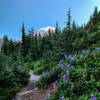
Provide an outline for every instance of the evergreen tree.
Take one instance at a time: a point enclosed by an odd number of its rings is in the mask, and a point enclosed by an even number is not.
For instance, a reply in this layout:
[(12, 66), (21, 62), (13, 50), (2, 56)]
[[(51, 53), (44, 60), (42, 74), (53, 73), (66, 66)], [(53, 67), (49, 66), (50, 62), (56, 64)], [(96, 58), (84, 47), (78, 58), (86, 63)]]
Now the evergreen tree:
[(87, 44), (85, 45), (87, 49), (89, 45), (89, 44), (87, 32), (85, 30), (84, 32), (84, 44)]
[(33, 60), (34, 58), (34, 53), (33, 55), (34, 49), (34, 29), (32, 28), (28, 31), (28, 35), (26, 35), (25, 40), (25, 44), (27, 57), (26, 60)]
[(21, 54), (21, 42), (20, 41), (16, 41), (15, 44), (15, 51), (13, 52), (18, 53), (21, 55), (20, 52)]
[(3, 44), (1, 48), (1, 51), (6, 55), (10, 54), (9, 53), (9, 41), (7, 36), (5, 35), (3, 38)]
[(98, 21), (98, 8), (96, 6), (94, 9), (93, 17), (92, 22), (93, 20), (93, 25), (95, 25)]
[(11, 39), (9, 42), (9, 52), (10, 54), (14, 53), (14, 52), (16, 48), (15, 49), (15, 44)]
[(69, 7), (68, 15), (67, 13), (68, 19), (66, 27), (66, 42), (67, 46), (66, 44), (67, 48), (67, 52), (70, 53), (71, 51), (71, 45), (72, 47), (71, 38), (71, 20), (70, 9)]
[(39, 32), (39, 44), (41, 41), (41, 34)]
[(43, 52), (41, 48), (41, 42), (42, 38), (40, 33), (39, 32), (38, 41), (38, 49), (39, 59), (42, 55), (42, 51)]
[(90, 25), (92, 22), (93, 16), (90, 16), (89, 23)]
[(22, 56), (25, 57), (26, 57), (26, 51), (25, 38), (25, 31), (24, 22), (22, 25)]
[(72, 35), (71, 38), (71, 42), (74, 42), (77, 37), (77, 26), (74, 20), (72, 24), (71, 35)]
[(98, 15), (98, 8), (96, 6), (94, 9), (93, 17), (97, 17)]
[(52, 34), (53, 36), (52, 32), (53, 34), (53, 30), (49, 29), (48, 34), (47, 38), (46, 36), (47, 40), (46, 38), (46, 44), (48, 45), (46, 57), (47, 57), (46, 62), (48, 65), (49, 66), (51, 66), (52, 62), (52, 57), (53, 53), (52, 55), (53, 51), (52, 53), (53, 48), (53, 44), (51, 43), (53, 43), (52, 39), (53, 41)]
[(59, 40), (58, 42), (59, 38), (59, 35), (60, 33), (58, 25), (58, 22), (56, 22), (56, 26), (54, 36), (53, 45), (53, 49), (55, 53), (55, 56), (59, 56), (59, 51), (60, 53), (59, 48), (59, 42), (58, 44)]
[(75, 30), (77, 29), (75, 21), (73, 21), (72, 26), (72, 30), (76, 31)]
[(49, 37), (50, 41), (52, 36), (52, 31), (49, 29), (48, 33)]
[(61, 33), (60, 29), (58, 25), (58, 22), (56, 22), (56, 26), (53, 40), (53, 53), (55, 57), (59, 59), (62, 58), (62, 55), (64, 51), (64, 49), (62, 48), (64, 48), (63, 44), (64, 46), (62, 39), (63, 39), (63, 35)]
[(34, 41), (34, 50), (35, 48), (34, 52), (35, 56), (35, 60), (39, 59), (38, 58), (38, 39), (37, 34), (35, 34)]

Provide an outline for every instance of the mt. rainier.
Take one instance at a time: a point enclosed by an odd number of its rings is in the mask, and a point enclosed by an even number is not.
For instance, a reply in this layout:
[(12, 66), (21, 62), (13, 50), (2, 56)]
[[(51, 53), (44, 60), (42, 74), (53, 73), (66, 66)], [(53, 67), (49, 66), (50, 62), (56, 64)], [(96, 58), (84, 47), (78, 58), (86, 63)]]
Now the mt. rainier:
[(43, 36), (45, 35), (43, 34), (48, 34), (49, 29), (50, 30), (54, 32), (55, 30), (55, 28), (53, 27), (47, 26), (49, 27), (42, 28), (38, 30), (37, 31), (36, 33), (38, 37), (40, 33), (42, 37)]

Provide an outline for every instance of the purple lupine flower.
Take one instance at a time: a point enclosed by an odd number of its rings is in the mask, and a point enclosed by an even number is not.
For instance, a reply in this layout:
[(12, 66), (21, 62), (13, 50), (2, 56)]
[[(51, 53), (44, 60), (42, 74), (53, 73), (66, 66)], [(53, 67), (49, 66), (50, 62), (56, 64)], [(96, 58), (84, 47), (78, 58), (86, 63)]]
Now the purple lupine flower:
[(76, 59), (76, 63), (78, 63), (78, 59)]
[(44, 76), (40, 75), (40, 78)]
[(68, 83), (71, 85), (74, 83), (70, 82)]
[(55, 83), (57, 84), (58, 83), (57, 79)]
[(46, 97), (45, 95), (44, 100), (47, 100), (47, 96)]
[(74, 88), (74, 86), (72, 82), (69, 82), (69, 83), (71, 86), (71, 88)]
[(61, 67), (61, 64), (58, 64), (59, 67)]
[(100, 50), (100, 48), (96, 48), (96, 50)]
[(93, 100), (97, 100), (95, 95), (92, 99)]
[(77, 55), (75, 54), (72, 56), (76, 58)]
[(67, 55), (65, 53), (65, 59), (67, 59)]
[(64, 66), (64, 68), (67, 68), (67, 66)]
[(67, 69), (66, 74), (67, 79), (69, 79), (69, 69), (68, 71)]
[(82, 78), (80, 81), (81, 82), (83, 82)]
[(95, 71), (95, 68), (92, 68), (93, 71)]
[(81, 60), (83, 57), (81, 54), (80, 56)]
[(52, 69), (53, 72), (56, 70)]
[(58, 78), (60, 78), (60, 74), (58, 74)]
[(72, 83), (71, 88), (74, 88), (74, 85)]
[(63, 64), (61, 64), (61, 68), (63, 71), (64, 68)]
[(76, 59), (73, 57), (72, 56), (70, 60), (73, 61)]
[(73, 66), (69, 67), (73, 69), (75, 67)]
[(48, 100), (50, 97), (50, 93), (48, 93)]
[(61, 67), (63, 67), (63, 64), (61, 64)]
[(66, 66), (69, 64), (65, 63), (65, 67)]
[(64, 68), (65, 67), (61, 67), (62, 71)]
[(63, 77), (63, 81), (65, 84), (66, 80), (66, 75), (64, 75)]
[(63, 67), (63, 64), (58, 64), (59, 67)]
[(65, 100), (65, 98), (66, 97), (62, 96), (62, 100)]
[(48, 73), (43, 73), (44, 78), (47, 74)]
[(83, 78), (86, 77), (86, 74), (83, 74), (82, 76)]
[(72, 56), (71, 57), (71, 53), (68, 57), (70, 60)]
[(67, 67), (70, 67), (70, 64), (67, 64)]
[(61, 59), (59, 62), (59, 64), (63, 63), (64, 61), (64, 59)]
[(57, 87), (55, 81), (53, 84), (53, 88), (56, 89)]

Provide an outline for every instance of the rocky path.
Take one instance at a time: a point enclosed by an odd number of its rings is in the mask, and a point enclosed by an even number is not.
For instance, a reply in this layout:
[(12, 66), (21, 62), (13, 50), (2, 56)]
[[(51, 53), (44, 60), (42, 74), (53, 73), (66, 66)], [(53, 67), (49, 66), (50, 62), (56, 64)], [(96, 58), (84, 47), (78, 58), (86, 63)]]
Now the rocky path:
[(47, 96), (49, 92), (50, 95), (52, 95), (56, 90), (53, 88), (52, 83), (47, 90), (45, 90), (39, 89), (35, 87), (36, 82), (39, 80), (40, 76), (38, 76), (34, 75), (32, 70), (31, 69), (29, 73), (30, 77), (29, 82), (27, 86), (22, 89), (21, 90), (19, 93), (17, 93), (15, 100), (44, 100), (45, 96)]
[[(27, 86), (21, 89), (21, 91), (19, 93), (17, 93), (15, 100), (32, 100), (32, 99), (26, 99), (26, 96), (30, 94), (33, 92), (38, 89), (37, 88), (35, 88), (35, 84), (36, 84), (36, 82), (39, 80), (40, 76), (38, 76), (33, 74), (33, 70), (30, 70), (29, 75), (30, 75), (29, 82)], [(34, 100), (34, 99), (33, 100)]]

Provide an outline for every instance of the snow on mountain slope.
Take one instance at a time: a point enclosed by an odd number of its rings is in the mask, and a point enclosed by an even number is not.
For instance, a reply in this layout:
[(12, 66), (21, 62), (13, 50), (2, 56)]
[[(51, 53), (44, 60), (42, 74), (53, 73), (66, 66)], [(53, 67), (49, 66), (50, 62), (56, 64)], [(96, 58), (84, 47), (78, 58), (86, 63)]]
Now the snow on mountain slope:
[(45, 35), (43, 34), (48, 34), (49, 28), (51, 31), (55, 31), (55, 28), (53, 27), (47, 26), (49, 27), (42, 28), (38, 30), (37, 30), (36, 34), (39, 36), (40, 33), (42, 37), (43, 36)]

